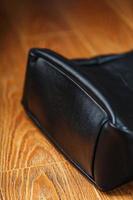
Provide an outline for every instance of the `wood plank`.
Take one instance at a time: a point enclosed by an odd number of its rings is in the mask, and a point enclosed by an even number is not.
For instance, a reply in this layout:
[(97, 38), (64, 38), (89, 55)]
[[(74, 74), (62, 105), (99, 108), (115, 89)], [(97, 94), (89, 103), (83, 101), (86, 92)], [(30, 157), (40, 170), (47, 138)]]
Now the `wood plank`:
[[(1, 192), (4, 198), (7, 199), (13, 200), (24, 199), (51, 199), (55, 200), (64, 199), (64, 200), (71, 199), (69, 200), (76, 199), (74, 200), (81, 199), (87, 200), (90, 198), (95, 200), (96, 198), (95, 191), (92, 185), (88, 182), (84, 180), (85, 178), (75, 169), (67, 163), (63, 162), (59, 162), (51, 164), (47, 163), (45, 166), (31, 167), (17, 170), (11, 170), (2, 173), (2, 184), (3, 186)], [(82, 184), (84, 181), (84, 185)]]

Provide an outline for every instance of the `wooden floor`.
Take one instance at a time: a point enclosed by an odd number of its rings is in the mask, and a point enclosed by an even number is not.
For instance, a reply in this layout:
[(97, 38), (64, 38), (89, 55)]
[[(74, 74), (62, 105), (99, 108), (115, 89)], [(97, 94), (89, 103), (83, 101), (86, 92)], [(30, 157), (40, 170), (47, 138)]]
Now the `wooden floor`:
[(25, 0), (21, 1), (15, 0), (6, 0), (1, 2), (0, 13), (0, 200), (84, 200), (129, 200), (133, 199), (133, 181), (108, 193), (103, 193), (98, 190), (89, 182), (72, 166), (64, 158), (32, 123), (26, 115), (20, 103), (21, 98), (26, 67), (27, 55), (29, 48), (34, 47), (44, 47), (52, 49), (68, 57), (88, 57), (101, 54), (127, 51), (133, 48), (133, 0), (97, 0), (99, 1), (89, 0)]

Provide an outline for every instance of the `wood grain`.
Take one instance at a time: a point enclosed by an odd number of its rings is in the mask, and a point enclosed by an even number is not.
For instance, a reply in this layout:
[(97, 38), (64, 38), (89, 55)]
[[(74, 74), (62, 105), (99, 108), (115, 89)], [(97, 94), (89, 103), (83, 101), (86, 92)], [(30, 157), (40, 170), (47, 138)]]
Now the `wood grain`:
[(26, 70), (27, 54), (30, 47), (44, 47), (52, 49), (68, 57), (89, 57), (99, 54), (121, 52), (129, 50), (133, 47), (133, 4), (132, 0), (116, 0), (112, 1), (106, 0), (101, 0), (97, 1), (91, 0), (86, 1), (78, 0), (37, 0), (26, 0), (20, 1), (14, 0), (10, 1), (6, 0), (1, 2), (0, 13), (0, 148), (0, 200), (42, 200), (44, 199), (55, 200), (128, 200), (133, 199), (133, 182), (124, 185), (108, 193), (104, 193), (98, 190), (72, 166), (65, 159), (33, 124), (26, 115), (20, 103), (22, 94), (25, 71)]

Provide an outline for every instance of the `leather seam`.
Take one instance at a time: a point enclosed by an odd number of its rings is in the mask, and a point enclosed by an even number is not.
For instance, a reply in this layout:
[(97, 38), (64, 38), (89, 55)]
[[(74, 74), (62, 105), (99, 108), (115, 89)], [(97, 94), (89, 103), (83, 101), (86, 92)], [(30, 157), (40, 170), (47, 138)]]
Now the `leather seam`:
[(103, 130), (103, 129), (105, 126), (109, 121), (109, 119), (108, 119), (104, 121), (100, 128), (99, 132), (97, 136), (95, 145), (94, 150), (92, 162), (92, 175), (95, 181), (95, 172), (94, 174), (95, 166), (95, 162), (96, 158), (97, 148), (99, 142), (100, 136)]
[[(89, 96), (92, 100), (93, 101), (95, 102), (97, 106), (107, 114), (110, 116), (111, 116), (112, 122), (113, 123), (115, 123), (115, 117), (112, 111), (111, 112), (111, 108), (104, 106), (102, 106), (101, 104), (97, 103), (97, 102), (94, 97), (90, 96), (88, 92), (83, 86), (85, 84), (82, 84), (81, 80), (80, 82), (79, 80), (80, 84), (77, 82), (77, 78), (74, 77), (69, 71), (69, 73), (67, 72), (66, 74), (66, 70), (62, 69), (60, 69), (58, 68), (63, 66), (62, 65), (52, 60), (51, 62), (50, 58), (46, 58), (48, 57), (44, 55), (39, 52), (34, 52), (37, 56), (43, 59), (44, 59), (44, 61), (48, 63), (49, 65), (50, 63), (50, 66), (56, 70), (57, 70), (70, 80), (82, 90), (84, 91), (82, 92), (85, 92), (87, 96)], [(95, 96), (97, 96), (94, 91), (93, 91), (89, 88), (87, 89)], [(101, 101), (100, 98), (99, 100)], [(98, 97), (99, 99), (99, 96)], [(104, 105), (104, 102), (103, 104)]]
[(58, 68), (55, 66), (54, 65), (54, 64), (46, 60), (44, 61), (46, 62), (51, 66), (52, 64), (52, 69), (53, 67), (55, 71), (56, 70), (68, 79), (72, 82), (77, 86), (79, 86), (77, 87), (81, 90), (94, 102), (100, 109), (102, 111), (106, 114), (107, 114), (107, 113), (103, 107), (99, 104), (98, 104), (94, 98), (90, 96), (88, 92), (80, 85), (79, 84), (79, 83), (72, 79), (70, 74), (68, 74), (62, 70)]

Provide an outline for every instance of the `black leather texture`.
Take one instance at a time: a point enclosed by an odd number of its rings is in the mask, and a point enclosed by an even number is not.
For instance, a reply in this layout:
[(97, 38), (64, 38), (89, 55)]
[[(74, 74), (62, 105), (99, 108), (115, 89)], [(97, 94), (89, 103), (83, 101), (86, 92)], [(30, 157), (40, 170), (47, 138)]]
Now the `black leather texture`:
[(35, 48), (30, 50), (28, 60), (22, 103), (28, 115), (41, 130), (50, 140), (65, 156), (73, 164), (90, 180), (100, 189), (105, 191), (110, 190), (132, 179), (133, 175), (133, 103), (133, 51), (121, 54), (115, 54), (99, 56), (89, 59), (68, 59), (48, 49), (39, 49)]

